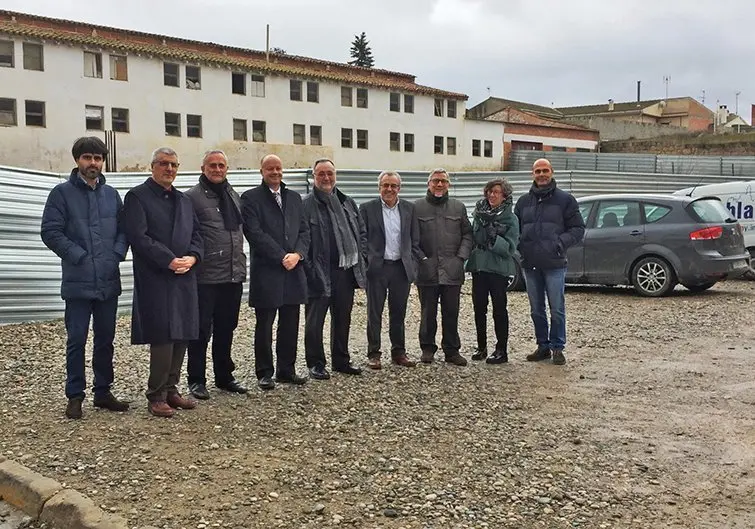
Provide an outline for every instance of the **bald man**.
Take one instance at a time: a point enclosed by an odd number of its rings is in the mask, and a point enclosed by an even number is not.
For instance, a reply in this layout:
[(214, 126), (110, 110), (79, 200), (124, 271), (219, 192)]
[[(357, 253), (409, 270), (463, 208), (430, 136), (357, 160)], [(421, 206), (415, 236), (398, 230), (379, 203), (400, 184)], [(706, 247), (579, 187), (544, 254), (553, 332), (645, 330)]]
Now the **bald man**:
[[(299, 376), (295, 371), (300, 311), (300, 306), (307, 302), (307, 283), (302, 261), (308, 252), (310, 241), (309, 226), (304, 216), (301, 195), (287, 188), (282, 181), (283, 172), (281, 159), (274, 155), (267, 155), (261, 161), (261, 185), (242, 193), (241, 204), (244, 233), (251, 246), (251, 257), (249, 304), (255, 309), (256, 323), (254, 340), (255, 368), (259, 387), (264, 390), (273, 390), (277, 383), (304, 384), (308, 378)], [(277, 363), (274, 370), (272, 353), (273, 325), (277, 315), (278, 319), (276, 342)]]

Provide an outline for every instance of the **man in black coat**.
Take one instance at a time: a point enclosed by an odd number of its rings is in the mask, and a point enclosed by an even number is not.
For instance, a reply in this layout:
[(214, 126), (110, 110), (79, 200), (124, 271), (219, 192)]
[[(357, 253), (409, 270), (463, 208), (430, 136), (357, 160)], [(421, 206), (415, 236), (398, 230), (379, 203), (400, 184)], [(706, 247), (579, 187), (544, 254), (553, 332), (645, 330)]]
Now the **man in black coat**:
[(206, 387), (206, 355), (209, 341), (212, 336), (212, 354), (215, 386), (226, 391), (243, 394), (248, 390), (233, 377), (235, 366), (231, 354), (233, 334), (238, 322), (243, 286), (246, 276), (246, 257), (243, 250), (243, 235), (239, 197), (227, 179), (228, 162), (225, 153), (213, 149), (204, 155), (201, 167), (202, 173), (197, 184), (185, 193), (192, 202), (200, 224), (200, 231), (204, 244), (204, 258), (197, 268), (199, 308), (199, 337), (188, 344), (187, 370), (189, 390), (194, 397), (202, 400), (211, 398)]
[[(307, 283), (302, 261), (307, 254), (310, 242), (309, 227), (304, 216), (301, 196), (282, 183), (282, 163), (278, 155), (265, 155), (261, 162), (262, 181), (260, 185), (241, 194), (241, 203), (244, 232), (252, 250), (249, 303), (255, 310), (256, 321), (254, 343), (256, 373), (259, 387), (264, 390), (275, 389), (276, 381), (283, 383), (304, 384), (307, 379), (298, 375), (295, 370), (300, 308), (307, 300)], [(274, 370), (272, 351), (272, 327), (277, 314), (278, 320), (276, 343), (277, 362)]]
[(332, 370), (346, 374), (358, 375), (362, 372), (360, 368), (352, 365), (348, 348), (349, 335), (355, 288), (365, 288), (364, 258), (363, 254), (365, 231), (356, 203), (336, 187), (336, 170), (331, 160), (323, 159), (316, 161), (313, 167), (314, 190), (303, 199), (305, 215), (310, 228), (310, 246), (305, 265), (308, 281), (308, 300), (305, 310), (305, 353), (311, 379), (325, 380), (331, 378), (327, 369), (323, 340), (323, 330), (326, 314), (330, 311), (330, 345)]
[[(515, 207), (515, 213), (519, 220), (521, 233), (518, 248), (520, 253), (537, 343), (537, 349), (525, 358), (529, 361), (539, 361), (551, 358), (555, 365), (564, 365), (566, 361), (563, 351), (566, 341), (565, 295), (565, 280), (567, 264), (567, 249), (583, 240), (585, 227), (576, 199), (556, 186), (552, 167), (548, 159), (537, 159), (532, 166), (533, 183), (529, 193), (520, 196)], [(550, 332), (545, 309), (546, 297), (550, 308)]]
[(41, 237), (44, 243), (61, 258), (62, 270), (61, 296), (65, 301), (65, 325), (67, 334), (66, 355), (66, 394), (68, 401), (66, 416), (71, 419), (81, 419), (85, 385), (85, 350), (90, 321), (93, 320), (94, 345), (92, 354), (94, 406), (115, 411), (126, 411), (129, 407), (128, 403), (116, 399), (109, 390), (114, 379), (113, 366), (114, 341), (118, 300), (121, 290), (119, 263), (125, 259), (127, 248), (125, 235), (118, 226), (117, 215), (122, 203), (118, 192), (106, 183), (101, 171), (108, 150), (101, 139), (94, 137), (81, 137), (74, 144), (71, 151), (77, 165), (66, 182), (57, 185), (49, 195), (44, 209), (41, 228)]
[(391, 343), (391, 358), (394, 363), (406, 367), (414, 367), (417, 363), (407, 358), (405, 342), (405, 318), (411, 283), (417, 279), (417, 262), (425, 256), (419, 246), (419, 227), (413, 203), (398, 199), (402, 180), (398, 172), (386, 171), (379, 174), (378, 183), (380, 197), (363, 203), (360, 208), (360, 214), (366, 227), (367, 289), (367, 310), (368, 368), (381, 369), (381, 338), (382, 316), (386, 299), (388, 297), (389, 325), (389, 335)]
[(172, 417), (175, 409), (193, 409), (197, 401), (181, 397), (177, 387), (188, 342), (198, 338), (199, 318), (195, 265), (202, 259), (203, 243), (199, 229), (199, 223), (190, 199), (172, 186), (179, 166), (178, 157), (174, 150), (164, 147), (153, 152), (151, 163), (152, 176), (143, 183), (129, 191), (125, 197), (121, 220), (133, 254), (134, 283), (131, 338), (132, 344), (150, 344), (150, 372), (147, 391), (148, 409), (151, 414), (162, 417)]

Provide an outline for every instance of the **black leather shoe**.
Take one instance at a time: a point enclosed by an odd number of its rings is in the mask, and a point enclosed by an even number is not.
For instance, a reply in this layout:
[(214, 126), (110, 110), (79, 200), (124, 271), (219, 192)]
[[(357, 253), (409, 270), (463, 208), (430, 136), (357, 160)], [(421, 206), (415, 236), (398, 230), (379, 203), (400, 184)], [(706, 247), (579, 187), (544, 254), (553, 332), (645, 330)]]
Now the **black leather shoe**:
[(499, 364), (508, 362), (508, 355), (506, 351), (502, 351), (496, 350), (493, 355), (486, 360), (486, 364)]
[(67, 405), (65, 414), (67, 418), (72, 419), (81, 419), (82, 415), (82, 407), (83, 397), (75, 397), (68, 399)]
[(330, 379), (330, 374), (325, 367), (319, 366), (314, 366), (309, 368), (310, 378), (317, 380), (326, 380)]
[(287, 376), (276, 376), (274, 380), (278, 383), (298, 385), (302, 385), (307, 383), (308, 377), (302, 377), (295, 373)]
[(198, 399), (202, 400), (206, 400), (210, 399), (209, 392), (204, 384), (196, 383), (190, 383), (189, 386), (189, 391), (192, 396)]
[(532, 353), (527, 355), (526, 360), (530, 362), (543, 361), (551, 358), (551, 352), (550, 348), (543, 347), (539, 347)]
[(487, 352), (487, 348), (485, 347), (482, 348), (478, 347), (472, 355), (471, 358), (474, 361), (478, 361), (485, 360), (488, 356)]
[(110, 391), (109, 391), (101, 395), (95, 395), (93, 399), (93, 406), (99, 408), (105, 409), (116, 412), (124, 412), (129, 410), (129, 403), (125, 401), (121, 401), (115, 398)]
[(225, 384), (216, 384), (216, 387), (222, 390), (234, 393), (242, 394), (246, 394), (249, 390), (235, 379)]
[(271, 390), (276, 387), (276, 383), (272, 377), (263, 377), (258, 380), (258, 387), (263, 390)]
[(362, 375), (362, 369), (351, 364), (346, 364), (348, 365), (333, 367), (333, 371), (350, 375)]

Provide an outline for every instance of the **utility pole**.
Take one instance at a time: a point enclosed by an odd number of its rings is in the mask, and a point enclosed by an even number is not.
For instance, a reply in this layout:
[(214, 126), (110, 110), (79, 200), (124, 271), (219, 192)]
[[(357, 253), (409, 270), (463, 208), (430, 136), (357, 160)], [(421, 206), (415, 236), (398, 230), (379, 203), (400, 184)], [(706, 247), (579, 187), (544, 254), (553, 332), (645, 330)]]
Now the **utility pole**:
[[(741, 91), (737, 91), (735, 94), (735, 113), (738, 119), (741, 119), (739, 118), (738, 109), (738, 100), (739, 96), (741, 93)], [(741, 132), (740, 131), (740, 126), (738, 122), (737, 124), (737, 133)]]
[(671, 80), (671, 76), (670, 75), (668, 76), (664, 76), (665, 90), (665, 99), (668, 100), (668, 92), (669, 84)]
[(706, 92), (704, 88), (702, 91), (701, 103), (704, 105), (705, 103)]

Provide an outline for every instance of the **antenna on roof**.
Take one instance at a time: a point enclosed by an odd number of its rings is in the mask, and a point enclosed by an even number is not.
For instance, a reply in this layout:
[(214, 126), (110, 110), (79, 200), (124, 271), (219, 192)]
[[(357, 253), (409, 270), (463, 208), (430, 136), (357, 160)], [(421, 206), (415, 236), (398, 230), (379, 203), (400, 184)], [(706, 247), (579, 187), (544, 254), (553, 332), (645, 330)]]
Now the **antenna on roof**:
[(665, 98), (667, 101), (668, 97), (668, 92), (669, 84), (671, 80), (671, 76), (670, 75), (668, 76), (664, 76), (665, 90)]
[(488, 93), (488, 97), (492, 96), (491, 95), (491, 87), (489, 86), (487, 87), (486, 88)]
[(270, 63), (269, 59), (270, 53), (270, 25), (266, 23), (266, 62)]

